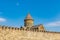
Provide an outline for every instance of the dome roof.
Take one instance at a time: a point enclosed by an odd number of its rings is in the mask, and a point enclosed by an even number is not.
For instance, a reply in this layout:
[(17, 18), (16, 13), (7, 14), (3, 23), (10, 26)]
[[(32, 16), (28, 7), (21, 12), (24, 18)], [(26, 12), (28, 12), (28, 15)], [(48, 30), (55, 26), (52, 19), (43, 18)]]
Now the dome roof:
[(25, 19), (32, 19), (31, 15), (30, 14), (29, 12), (27, 16)]

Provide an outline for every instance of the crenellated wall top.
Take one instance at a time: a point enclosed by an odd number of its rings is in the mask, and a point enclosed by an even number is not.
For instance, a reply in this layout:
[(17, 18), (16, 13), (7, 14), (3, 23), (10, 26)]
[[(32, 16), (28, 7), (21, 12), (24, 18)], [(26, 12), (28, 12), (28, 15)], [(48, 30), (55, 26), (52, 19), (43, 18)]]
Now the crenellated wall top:
[[(2, 26), (0, 26), (0, 30), (7, 30), (8, 29), (13, 31), (14, 30), (19, 30), (17, 31), (21, 30), (26, 31), (31, 31), (31, 30), (25, 30), (20, 28), (14, 27)], [(41, 31), (36, 30), (32, 30), (32, 33), (33, 32), (39, 32), (50, 33), (59, 33), (60, 35), (60, 32), (49, 31), (45, 31), (39, 30)]]

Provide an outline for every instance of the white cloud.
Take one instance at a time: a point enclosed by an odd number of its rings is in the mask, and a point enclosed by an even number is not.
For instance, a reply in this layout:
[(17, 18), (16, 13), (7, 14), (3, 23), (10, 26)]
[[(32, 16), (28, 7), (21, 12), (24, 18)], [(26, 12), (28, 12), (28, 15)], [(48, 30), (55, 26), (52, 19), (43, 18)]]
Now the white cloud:
[(57, 22), (51, 22), (44, 25), (48, 27), (53, 27), (60, 26), (60, 21), (55, 21)]
[(5, 22), (7, 20), (4, 18), (0, 18), (0, 22)]

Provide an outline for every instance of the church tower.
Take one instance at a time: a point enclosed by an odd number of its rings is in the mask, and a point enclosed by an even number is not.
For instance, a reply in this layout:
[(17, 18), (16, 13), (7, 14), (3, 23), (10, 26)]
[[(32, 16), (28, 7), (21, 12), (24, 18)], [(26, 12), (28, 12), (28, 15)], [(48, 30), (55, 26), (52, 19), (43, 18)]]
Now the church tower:
[(24, 26), (30, 28), (33, 26), (34, 22), (34, 21), (30, 15), (30, 14), (29, 12), (27, 16), (24, 20)]

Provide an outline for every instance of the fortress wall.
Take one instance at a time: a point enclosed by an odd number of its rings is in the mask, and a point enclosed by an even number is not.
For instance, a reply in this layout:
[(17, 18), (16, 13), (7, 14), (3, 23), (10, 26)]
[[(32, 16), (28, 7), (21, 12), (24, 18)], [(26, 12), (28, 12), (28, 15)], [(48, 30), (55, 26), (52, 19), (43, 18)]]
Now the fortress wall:
[[(31, 31), (21, 30), (17, 28), (10, 28), (10, 29), (7, 27), (0, 27), (0, 40), (60, 40), (60, 33), (58, 32), (46, 32), (48, 31), (43, 32)], [(5, 29), (4, 30), (4, 28), (5, 28)]]

